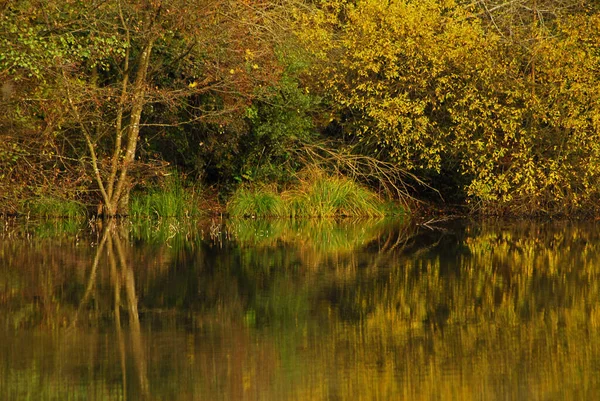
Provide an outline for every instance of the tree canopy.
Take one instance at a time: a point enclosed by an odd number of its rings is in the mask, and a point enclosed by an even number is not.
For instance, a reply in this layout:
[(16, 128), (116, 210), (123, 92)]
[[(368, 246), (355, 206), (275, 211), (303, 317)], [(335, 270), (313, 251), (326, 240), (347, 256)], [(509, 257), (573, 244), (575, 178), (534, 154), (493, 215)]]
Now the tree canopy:
[[(241, 183), (284, 183), (312, 162), (302, 150), (312, 145), (336, 155), (335, 160), (358, 156), (397, 166), (407, 187), (420, 181), (440, 190), (445, 200), (468, 203), (473, 210), (496, 213), (566, 213), (598, 210), (600, 167), (600, 9), (596, 2), (581, 0), (526, 0), (469, 2), (460, 0), (303, 0), (251, 1), (178, 0), (94, 1), (21, 0), (4, 2), (0, 8), (0, 128), (1, 206), (4, 211), (19, 211), (19, 202), (45, 193), (99, 205), (105, 215), (126, 214), (129, 190), (146, 185), (169, 164), (204, 184), (218, 184), (226, 193)], [(416, 185), (410, 192), (417, 198), (425, 196)], [(380, 183), (364, 174), (364, 184)]]

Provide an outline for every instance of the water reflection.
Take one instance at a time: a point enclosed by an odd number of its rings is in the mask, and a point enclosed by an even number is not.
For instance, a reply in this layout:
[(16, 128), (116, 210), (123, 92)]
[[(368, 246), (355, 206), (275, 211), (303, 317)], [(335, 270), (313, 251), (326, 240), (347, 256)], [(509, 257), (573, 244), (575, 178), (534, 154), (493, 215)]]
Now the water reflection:
[(0, 389), (12, 399), (300, 400), (391, 399), (422, 400), (504, 400), (593, 399), (600, 389), (600, 233), (594, 225), (575, 223), (491, 222), (445, 225), (442, 230), (387, 222), (346, 222), (240, 221), (211, 223), (192, 232), (164, 222), (154, 229), (109, 223), (90, 234), (62, 237), (27, 236), (24, 232), (0, 243)]

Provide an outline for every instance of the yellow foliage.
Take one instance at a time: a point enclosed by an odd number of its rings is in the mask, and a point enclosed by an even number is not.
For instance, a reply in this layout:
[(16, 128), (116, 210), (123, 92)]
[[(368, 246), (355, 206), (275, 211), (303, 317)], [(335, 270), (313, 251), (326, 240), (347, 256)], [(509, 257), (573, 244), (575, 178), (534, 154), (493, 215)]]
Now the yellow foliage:
[(600, 74), (600, 15), (575, 14), (542, 26), (533, 22), (521, 28), (525, 34), (534, 36), (527, 44), (508, 40), (493, 29), (484, 26), (468, 7), (453, 0), (362, 0), (356, 1), (332, 0), (320, 2), (320, 8), (302, 16), (298, 34), (314, 58), (311, 73), (317, 88), (327, 96), (341, 121), (363, 151), (398, 163), (416, 172), (439, 173), (451, 166), (465, 177), (466, 191), (473, 203), (488, 211), (537, 212), (567, 212), (593, 207), (599, 198), (600, 156)]

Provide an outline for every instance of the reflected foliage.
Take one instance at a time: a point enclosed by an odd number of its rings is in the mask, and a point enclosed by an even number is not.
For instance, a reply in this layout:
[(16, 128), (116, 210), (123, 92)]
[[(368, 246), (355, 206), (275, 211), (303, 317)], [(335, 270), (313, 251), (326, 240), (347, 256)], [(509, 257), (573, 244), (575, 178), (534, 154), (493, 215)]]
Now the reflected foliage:
[(412, 400), (591, 399), (600, 389), (597, 361), (600, 356), (600, 283), (600, 235), (594, 223), (486, 221), (478, 224), (456, 223), (434, 228), (383, 221), (325, 221), (317, 222), (244, 220), (213, 223), (191, 241), (150, 241), (127, 226), (104, 228), (77, 240), (13, 238), (0, 243), (0, 387), (21, 400), (35, 395), (40, 399), (156, 399), (191, 400), (235, 399), (262, 400), (399, 399)]

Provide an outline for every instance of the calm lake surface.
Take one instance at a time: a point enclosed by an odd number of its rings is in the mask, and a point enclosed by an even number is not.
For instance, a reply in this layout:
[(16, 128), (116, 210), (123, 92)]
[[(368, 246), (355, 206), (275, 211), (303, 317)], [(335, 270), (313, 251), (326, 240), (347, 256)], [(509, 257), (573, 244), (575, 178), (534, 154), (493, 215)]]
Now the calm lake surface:
[(394, 222), (291, 222), (273, 221), (214, 222), (194, 227), (166, 221), (134, 225), (128, 223), (96, 225), (53, 222), (39, 224), (0, 221), (0, 399), (13, 400), (592, 400), (600, 395), (600, 229), (594, 222), (451, 222), (430, 227)]

